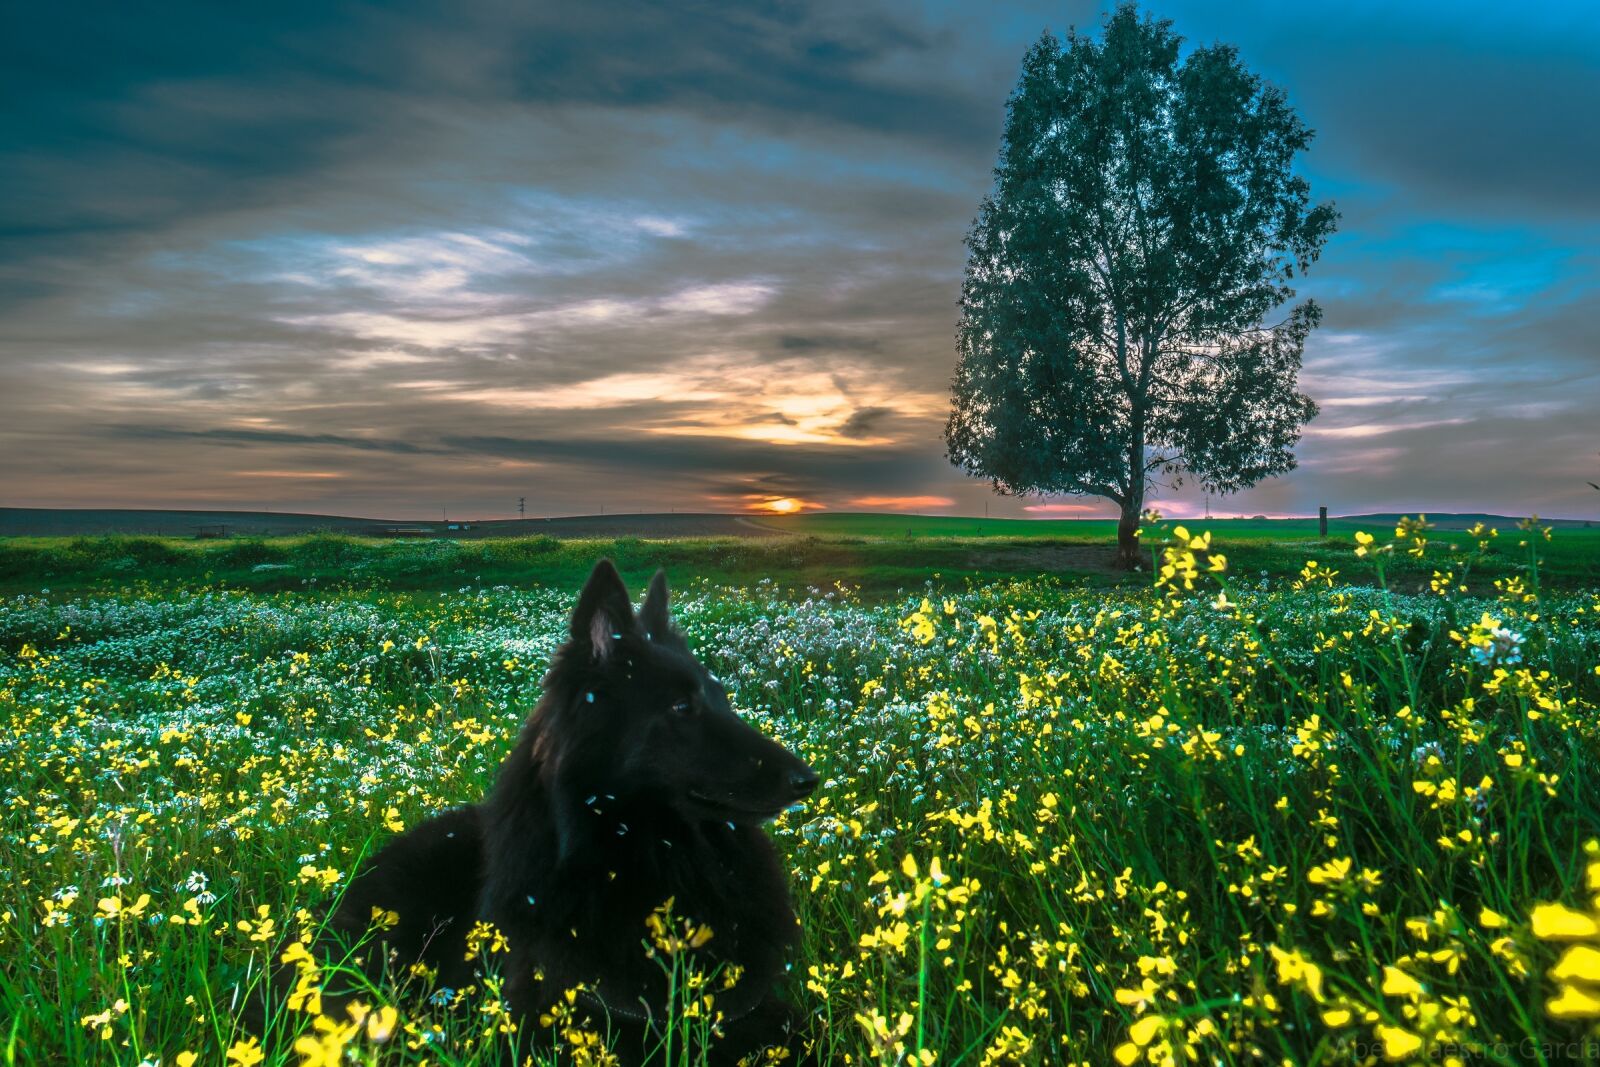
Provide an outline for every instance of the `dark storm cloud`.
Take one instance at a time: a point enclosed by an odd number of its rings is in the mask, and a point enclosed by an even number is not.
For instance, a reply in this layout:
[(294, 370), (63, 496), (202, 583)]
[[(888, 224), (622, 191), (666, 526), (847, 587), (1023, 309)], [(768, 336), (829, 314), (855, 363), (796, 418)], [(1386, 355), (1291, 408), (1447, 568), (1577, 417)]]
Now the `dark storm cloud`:
[[(11, 6), (0, 19), (0, 448), (41, 457), (6, 482), (18, 503), (260, 502), (397, 514), (438, 506), (494, 508), (527, 491), (552, 511), (631, 501), (643, 507), (797, 494), (842, 505), (852, 496), (945, 496), (974, 511), (988, 493), (944, 462), (941, 438), (965, 231), (987, 186), (1017, 61), (1042, 28), (1092, 27), (1098, 6), (1084, 2), (998, 5), (664, 3), (287, 3), (249, 10), (208, 4)], [(1306, 387), (1325, 409), (1301, 446), (1302, 471), (1239, 498), (1239, 510), (1302, 510), (1349, 499), (1351, 508), (1586, 507), (1567, 492), (1600, 444), (1587, 421), (1600, 400), (1588, 308), (1597, 284), (1596, 124), (1566, 118), (1600, 93), (1599, 25), (1560, 5), (1530, 11), (1456, 5), (1260, 6), (1179, 1), (1162, 9), (1191, 40), (1236, 42), (1246, 63), (1283, 87), (1320, 136), (1304, 163), (1318, 197), (1338, 200), (1344, 225), (1303, 287), (1327, 312), (1308, 352)]]
[(838, 427), (838, 434), (848, 438), (859, 438), (871, 436), (877, 427), (894, 414), (893, 409), (882, 407), (865, 407), (854, 411), (845, 422)]
[(251, 10), (196, 2), (164, 5), (159, 12), (114, 3), (9, 8), (0, 87), (12, 105), (0, 116), (8, 194), (0, 231), (11, 239), (141, 229), (212, 207), (252, 202), (263, 189), (313, 170), (332, 155), (376, 148), (385, 135), (399, 137), (404, 111), (438, 102), (465, 106), (504, 101), (550, 106), (580, 104), (756, 119), (769, 126), (828, 122), (948, 144), (953, 133), (980, 142), (994, 131), (993, 104), (925, 80), (904, 84), (875, 75), (876, 64), (936, 52), (931, 35), (913, 23), (865, 10), (848, 12), (732, 1), (694, 5), (617, 2), (576, 5), (287, 3)]
[(864, 7), (727, 2), (690, 5), (671, 3), (598, 3), (548, 9), (524, 28), (512, 81), (518, 97), (539, 101), (598, 103), (612, 106), (687, 109), (724, 118), (757, 113), (785, 125), (812, 120), (949, 143), (952, 139), (980, 140), (992, 133), (992, 106), (929, 80), (899, 85), (873, 75), (876, 66), (901, 58), (945, 56), (947, 44), (913, 21)]
[(778, 347), (785, 352), (837, 352), (841, 351), (874, 352), (881, 349), (882, 343), (880, 339), (868, 337), (862, 338), (845, 337), (834, 335), (810, 335), (786, 334), (778, 337)]

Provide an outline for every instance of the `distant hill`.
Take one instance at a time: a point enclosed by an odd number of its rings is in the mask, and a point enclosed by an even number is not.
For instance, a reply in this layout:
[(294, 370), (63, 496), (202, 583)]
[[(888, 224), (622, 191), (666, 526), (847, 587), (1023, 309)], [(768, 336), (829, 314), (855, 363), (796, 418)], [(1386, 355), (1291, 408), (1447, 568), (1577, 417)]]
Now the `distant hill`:
[[(1516, 524), (1526, 517), (1475, 513), (1459, 514), (1427, 514), (1426, 519), (1440, 530), (1464, 530), (1479, 522), (1502, 531), (1516, 528)], [(1338, 517), (1340, 521), (1356, 521), (1376, 524), (1392, 524), (1402, 517), (1400, 513), (1376, 513)], [(1540, 524), (1555, 527), (1584, 527), (1592, 525), (1592, 520), (1540, 518)]]

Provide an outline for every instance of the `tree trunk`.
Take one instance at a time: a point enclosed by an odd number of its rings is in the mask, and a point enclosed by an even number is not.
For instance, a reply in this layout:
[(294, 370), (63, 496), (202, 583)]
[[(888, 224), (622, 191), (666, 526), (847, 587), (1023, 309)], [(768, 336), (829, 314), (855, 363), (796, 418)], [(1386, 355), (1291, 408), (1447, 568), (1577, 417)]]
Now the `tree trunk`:
[(1118, 528), (1118, 544), (1117, 565), (1119, 569), (1131, 571), (1139, 568), (1144, 560), (1137, 535), (1142, 515), (1146, 488), (1145, 475), (1145, 400), (1142, 392), (1129, 397), (1132, 404), (1130, 435), (1128, 446), (1128, 483), (1121, 496), (1121, 510)]
[(1117, 565), (1119, 569), (1132, 571), (1140, 567), (1144, 560), (1138, 533), (1140, 523), (1142, 502), (1129, 499), (1123, 506), (1118, 525)]

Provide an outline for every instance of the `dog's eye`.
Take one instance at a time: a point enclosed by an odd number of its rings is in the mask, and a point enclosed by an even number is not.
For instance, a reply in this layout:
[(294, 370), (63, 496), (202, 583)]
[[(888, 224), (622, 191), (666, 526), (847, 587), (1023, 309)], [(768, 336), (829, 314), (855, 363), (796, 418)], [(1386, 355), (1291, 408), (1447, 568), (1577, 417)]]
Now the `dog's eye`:
[(694, 705), (692, 701), (687, 698), (683, 698), (674, 702), (671, 706), (670, 710), (674, 715), (685, 716), (693, 714), (694, 710)]

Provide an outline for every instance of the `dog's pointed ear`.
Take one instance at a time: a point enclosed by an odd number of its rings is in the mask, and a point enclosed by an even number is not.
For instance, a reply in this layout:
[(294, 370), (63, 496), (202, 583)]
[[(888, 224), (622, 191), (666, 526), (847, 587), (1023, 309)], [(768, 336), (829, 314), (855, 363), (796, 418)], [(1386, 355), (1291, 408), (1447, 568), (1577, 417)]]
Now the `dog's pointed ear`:
[(630, 598), (621, 578), (612, 562), (604, 558), (597, 562), (582, 591), (571, 619), (570, 638), (572, 645), (589, 648), (596, 659), (604, 659), (609, 656), (616, 641), (634, 628), (634, 618)]
[(664, 569), (658, 569), (649, 586), (639, 617), (648, 635), (652, 637), (664, 637), (670, 632), (670, 621), (668, 604), (669, 598), (668, 584)]

